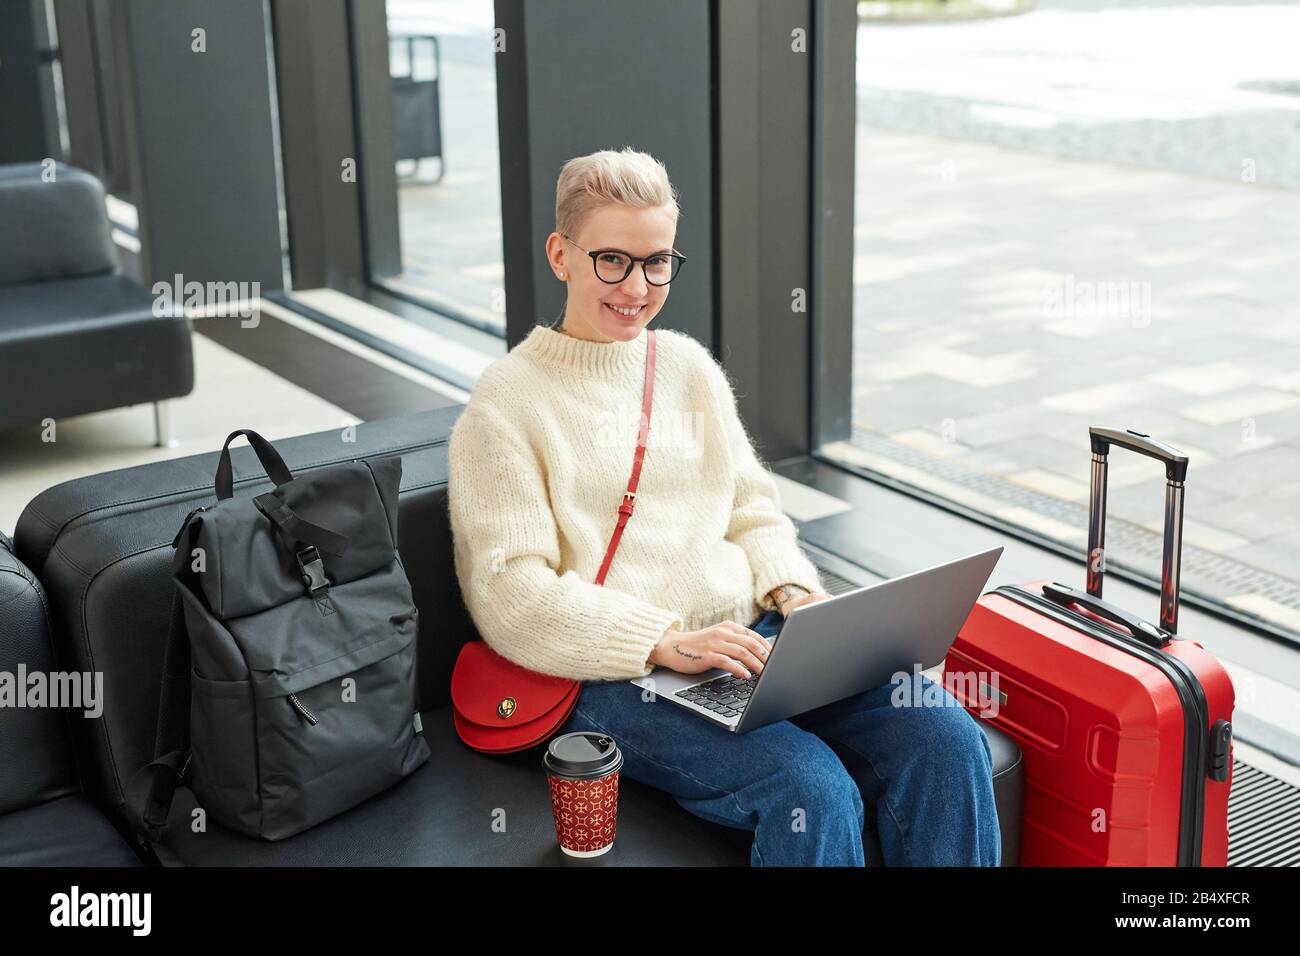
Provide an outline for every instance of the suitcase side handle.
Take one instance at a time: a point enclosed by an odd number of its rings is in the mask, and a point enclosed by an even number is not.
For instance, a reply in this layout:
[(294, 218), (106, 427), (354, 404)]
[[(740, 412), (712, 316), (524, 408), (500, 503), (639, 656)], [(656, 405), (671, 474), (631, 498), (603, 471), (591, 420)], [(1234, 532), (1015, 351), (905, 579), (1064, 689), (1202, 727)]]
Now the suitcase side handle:
[(1184, 485), (1188, 461), (1187, 457), (1171, 446), (1140, 432), (1097, 426), (1089, 428), (1092, 457), (1089, 508), (1088, 548), (1086, 558), (1086, 591), (1094, 598), (1101, 599), (1105, 561), (1104, 536), (1105, 532), (1108, 453), (1112, 444), (1164, 462), (1166, 470), (1166, 488), (1159, 627), (1172, 636), (1177, 633), (1177, 624), (1181, 561)]
[(1171, 641), (1172, 637), (1147, 621), (1113, 604), (1069, 586), (1053, 582), (1042, 586), (1042, 592), (1044, 596), (1063, 606), (1073, 603), (1094, 613), (1101, 617), (1126, 627), (1135, 638), (1156, 649), (1161, 649)]

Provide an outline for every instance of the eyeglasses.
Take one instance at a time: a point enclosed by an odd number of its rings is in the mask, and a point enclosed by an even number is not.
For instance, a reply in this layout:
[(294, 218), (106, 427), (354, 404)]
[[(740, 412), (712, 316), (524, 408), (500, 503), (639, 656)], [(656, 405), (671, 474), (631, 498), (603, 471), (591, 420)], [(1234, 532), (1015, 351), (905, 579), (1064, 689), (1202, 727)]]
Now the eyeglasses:
[(561, 235), (592, 258), (595, 273), (602, 282), (613, 284), (621, 283), (629, 276), (635, 263), (640, 262), (647, 284), (654, 286), (666, 286), (675, 278), (687, 258), (674, 252), (658, 252), (645, 257), (633, 256), (621, 250), (613, 249), (586, 250), (565, 234)]

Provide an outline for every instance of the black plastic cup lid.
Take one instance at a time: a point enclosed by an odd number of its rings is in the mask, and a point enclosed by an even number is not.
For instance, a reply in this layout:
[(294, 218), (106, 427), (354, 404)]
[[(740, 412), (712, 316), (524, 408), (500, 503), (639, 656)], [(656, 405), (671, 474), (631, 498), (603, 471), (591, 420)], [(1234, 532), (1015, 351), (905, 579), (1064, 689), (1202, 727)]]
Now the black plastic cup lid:
[(557, 776), (576, 779), (585, 779), (605, 776), (620, 768), (624, 757), (611, 736), (594, 732), (575, 732), (557, 736), (549, 743), (543, 758), (543, 763), (548, 772)]

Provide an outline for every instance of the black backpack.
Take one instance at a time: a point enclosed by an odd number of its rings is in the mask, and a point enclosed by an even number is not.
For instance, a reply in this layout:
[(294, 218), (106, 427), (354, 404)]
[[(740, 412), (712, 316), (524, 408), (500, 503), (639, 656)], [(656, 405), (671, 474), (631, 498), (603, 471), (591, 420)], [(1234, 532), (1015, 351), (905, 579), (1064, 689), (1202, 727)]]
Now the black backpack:
[[(177, 784), (187, 783), (209, 818), (232, 830), (273, 841), (291, 836), (354, 806), (403, 779), (429, 759), (416, 705), (417, 608), (397, 548), (401, 457), (353, 461), (293, 477), (272, 445), (253, 431), (239, 429), (226, 438), (215, 475), (216, 503), (190, 512), (173, 542), (172, 577), (176, 592), (164, 666), (155, 759), (132, 780), (127, 796), (127, 810), (139, 831), (160, 842)], [(244, 434), (277, 488), (252, 498), (234, 498), (229, 444)]]

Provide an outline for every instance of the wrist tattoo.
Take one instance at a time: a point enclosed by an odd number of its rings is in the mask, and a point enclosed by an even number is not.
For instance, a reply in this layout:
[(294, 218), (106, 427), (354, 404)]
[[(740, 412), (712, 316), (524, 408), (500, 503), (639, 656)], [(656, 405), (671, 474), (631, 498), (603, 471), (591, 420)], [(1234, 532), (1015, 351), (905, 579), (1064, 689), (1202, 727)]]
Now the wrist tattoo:
[(774, 601), (778, 608), (782, 607), (794, 597), (804, 596), (810, 593), (807, 589), (800, 585), (794, 584), (786, 584), (773, 591), (777, 596)]

